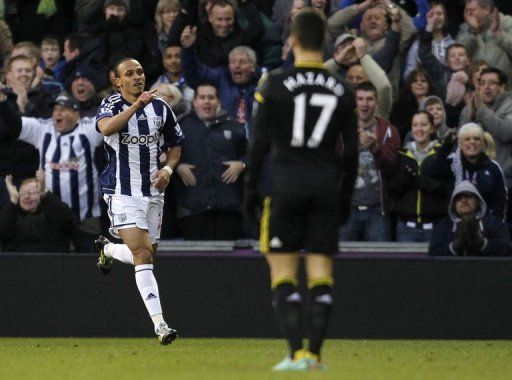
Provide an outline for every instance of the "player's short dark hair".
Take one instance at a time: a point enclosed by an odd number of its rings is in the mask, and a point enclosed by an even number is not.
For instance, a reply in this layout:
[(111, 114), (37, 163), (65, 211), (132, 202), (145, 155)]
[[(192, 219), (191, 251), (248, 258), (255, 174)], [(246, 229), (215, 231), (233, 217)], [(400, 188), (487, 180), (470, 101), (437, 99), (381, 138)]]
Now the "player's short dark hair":
[(313, 50), (317, 51), (323, 49), (325, 43), (326, 33), (326, 24), (324, 18), (319, 12), (310, 8), (305, 8), (299, 11), (292, 21), (290, 28), (290, 34), (295, 36), (302, 48), (309, 50)]
[(219, 89), (217, 85), (211, 82), (206, 81), (202, 81), (197, 84), (194, 89), (195, 91), (194, 98), (196, 98), (198, 93), (198, 91), (197, 91), (199, 87), (213, 87), (215, 90), (217, 98), (219, 98)]
[(134, 58), (123, 58), (117, 62), (114, 66), (112, 70), (113, 70), (115, 78), (120, 78), (119, 66), (123, 63), (127, 61), (134, 60)]
[(508, 77), (506, 73), (499, 69), (495, 67), (490, 67), (483, 69), (480, 74), (480, 78), (485, 74), (492, 73), (496, 74), (501, 85), (506, 85), (508, 81)]
[(355, 92), (360, 91), (362, 91), (373, 92), (376, 98), (378, 98), (378, 95), (376, 87), (370, 82), (369, 81), (365, 81), (360, 83), (355, 87)]

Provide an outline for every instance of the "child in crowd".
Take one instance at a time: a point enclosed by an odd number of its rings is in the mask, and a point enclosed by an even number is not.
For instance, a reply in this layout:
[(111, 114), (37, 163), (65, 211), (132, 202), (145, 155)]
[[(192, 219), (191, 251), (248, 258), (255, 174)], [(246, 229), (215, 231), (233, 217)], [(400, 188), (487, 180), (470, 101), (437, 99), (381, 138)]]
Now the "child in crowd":
[(62, 53), (59, 42), (56, 38), (48, 36), (43, 39), (41, 43), (41, 58), (39, 66), (44, 70), (47, 75), (52, 74), (53, 78), (59, 78), (62, 70), (65, 64), (65, 60), (62, 56)]

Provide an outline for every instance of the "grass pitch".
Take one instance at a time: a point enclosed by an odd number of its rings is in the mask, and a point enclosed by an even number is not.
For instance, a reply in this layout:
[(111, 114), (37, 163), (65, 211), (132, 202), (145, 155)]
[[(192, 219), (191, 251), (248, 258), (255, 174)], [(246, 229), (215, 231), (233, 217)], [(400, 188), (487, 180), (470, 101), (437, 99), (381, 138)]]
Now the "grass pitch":
[(65, 379), (193, 379), (222, 380), (235, 379), (420, 379), (512, 379), (512, 341), (464, 341), (330, 340), (326, 342), (323, 355), (328, 370), (324, 372), (296, 373), (272, 373), (269, 368), (285, 356), (285, 341), (266, 339), (179, 339), (170, 346), (160, 346), (156, 339), (64, 338), (0, 338), (0, 379), (50, 379), (54, 380)]

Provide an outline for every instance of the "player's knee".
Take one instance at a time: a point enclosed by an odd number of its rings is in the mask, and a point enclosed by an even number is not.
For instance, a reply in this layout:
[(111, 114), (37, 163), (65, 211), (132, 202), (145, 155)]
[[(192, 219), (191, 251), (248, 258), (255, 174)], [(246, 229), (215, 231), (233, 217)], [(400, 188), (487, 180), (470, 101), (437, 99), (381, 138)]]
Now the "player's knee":
[(274, 282), (273, 281), (272, 288), (274, 294), (273, 301), (274, 308), (287, 303), (302, 303), (302, 298), (297, 290), (297, 282), (295, 279), (287, 278), (285, 279), (281, 279)]
[(147, 264), (152, 264), (153, 262), (152, 249), (148, 247), (138, 247), (134, 249), (133, 248), (132, 252), (137, 262)]

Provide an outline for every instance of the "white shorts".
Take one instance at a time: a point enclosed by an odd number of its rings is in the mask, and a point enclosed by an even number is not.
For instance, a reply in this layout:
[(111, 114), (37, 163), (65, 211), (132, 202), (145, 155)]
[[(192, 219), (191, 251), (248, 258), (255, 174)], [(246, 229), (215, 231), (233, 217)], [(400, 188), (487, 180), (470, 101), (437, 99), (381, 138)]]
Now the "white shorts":
[(147, 197), (138, 197), (116, 194), (104, 194), (104, 199), (108, 207), (108, 213), (110, 220), (111, 226), (109, 230), (110, 234), (116, 238), (120, 238), (119, 233), (120, 229), (132, 228), (137, 227), (144, 230), (147, 230), (150, 236), (152, 244), (158, 243), (160, 237), (162, 217), (163, 213), (164, 198), (163, 194)]

